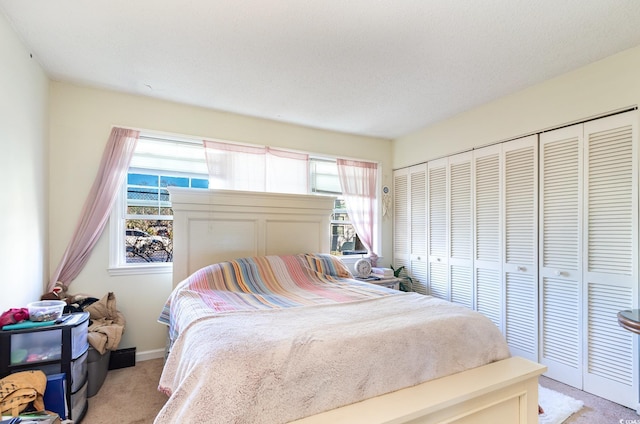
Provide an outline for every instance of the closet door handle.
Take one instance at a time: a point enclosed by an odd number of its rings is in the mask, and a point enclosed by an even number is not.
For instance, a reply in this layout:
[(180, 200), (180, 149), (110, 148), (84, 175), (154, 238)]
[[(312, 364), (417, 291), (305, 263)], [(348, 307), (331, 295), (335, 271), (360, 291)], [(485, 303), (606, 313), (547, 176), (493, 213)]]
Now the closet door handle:
[(518, 266), (517, 269), (518, 271), (522, 272), (526, 271), (526, 267), (524, 266)]

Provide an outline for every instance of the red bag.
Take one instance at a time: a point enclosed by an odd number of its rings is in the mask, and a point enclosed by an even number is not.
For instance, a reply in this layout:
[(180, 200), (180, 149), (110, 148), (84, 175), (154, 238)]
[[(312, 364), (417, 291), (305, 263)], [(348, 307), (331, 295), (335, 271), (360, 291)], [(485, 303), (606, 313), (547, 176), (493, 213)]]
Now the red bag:
[(18, 323), (25, 320), (29, 318), (29, 313), (27, 308), (12, 308), (3, 313), (0, 317), (0, 328), (6, 325)]

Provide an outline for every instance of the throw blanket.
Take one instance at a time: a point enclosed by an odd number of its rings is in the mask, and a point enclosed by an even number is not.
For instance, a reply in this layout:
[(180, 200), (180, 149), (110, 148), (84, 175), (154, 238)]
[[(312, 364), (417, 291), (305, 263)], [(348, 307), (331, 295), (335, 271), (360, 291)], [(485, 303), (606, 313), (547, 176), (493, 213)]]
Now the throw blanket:
[(170, 325), (170, 336), (172, 341), (193, 322), (201, 318), (219, 313), (271, 309), (279, 309), (312, 305), (350, 302), (375, 297), (379, 297), (397, 294), (397, 291), (355, 280), (344, 264), (336, 256), (325, 254), (300, 254), (298, 255), (266, 256), (240, 259), (211, 265), (197, 271), (178, 285), (174, 290), (165, 305), (158, 321)]
[(427, 296), (400, 292), (396, 295), (352, 302), (280, 309), (232, 312), (201, 318), (178, 337), (167, 359), (160, 382), (160, 389), (171, 396), (155, 420), (156, 424), (185, 422), (248, 423), (283, 423), (509, 357), (509, 350), (500, 332), (488, 318), (467, 308)]

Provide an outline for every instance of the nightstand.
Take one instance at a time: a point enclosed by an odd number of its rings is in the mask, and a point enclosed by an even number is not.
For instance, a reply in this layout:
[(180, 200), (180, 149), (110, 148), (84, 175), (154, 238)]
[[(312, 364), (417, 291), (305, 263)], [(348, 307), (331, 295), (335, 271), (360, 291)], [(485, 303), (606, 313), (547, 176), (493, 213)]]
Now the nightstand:
[(393, 277), (388, 278), (382, 278), (378, 279), (366, 278), (367, 279), (355, 278), (361, 281), (365, 282), (382, 286), (392, 289), (399, 290), (400, 288), (400, 279)]

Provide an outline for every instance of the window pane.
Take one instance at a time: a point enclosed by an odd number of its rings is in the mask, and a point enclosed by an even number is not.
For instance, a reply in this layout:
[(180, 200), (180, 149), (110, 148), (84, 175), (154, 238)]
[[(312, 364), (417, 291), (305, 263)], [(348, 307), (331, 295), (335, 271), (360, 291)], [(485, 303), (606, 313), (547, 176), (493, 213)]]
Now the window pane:
[(173, 231), (173, 221), (169, 220), (148, 220), (126, 219), (125, 245), (126, 255), (126, 263), (172, 262), (173, 245), (172, 239)]
[(189, 187), (189, 178), (184, 177), (180, 177), (160, 176), (160, 187)]
[[(127, 206), (127, 215), (160, 215), (158, 207), (150, 206)], [(171, 215), (171, 213), (164, 213), (163, 215)]]
[(152, 186), (158, 187), (158, 176), (156, 175), (145, 174), (133, 173), (129, 173), (128, 176), (127, 183), (130, 185), (148, 186)]
[(332, 220), (337, 221), (349, 221), (349, 218), (346, 212), (342, 212), (344, 213), (334, 213), (332, 217)]
[(128, 187), (127, 194), (128, 203), (139, 204), (149, 204), (150, 202), (157, 205), (158, 199), (158, 188), (148, 188)]
[(337, 194), (341, 194), (341, 188), (339, 180), (336, 162), (327, 160), (311, 159), (310, 165), (311, 173), (311, 180), (312, 192), (318, 193)]
[(348, 224), (342, 224), (333, 222), (331, 226), (331, 232), (332, 236), (331, 245), (331, 252), (334, 254), (351, 254), (355, 253), (357, 244), (358, 244), (356, 233), (352, 225)]
[(162, 203), (162, 204), (167, 206), (170, 205), (170, 196), (169, 191), (165, 189), (161, 189), (160, 192), (160, 200)]
[(186, 141), (150, 138), (141, 136), (137, 143), (135, 152), (129, 168), (137, 168), (162, 170), (169, 174), (174, 173), (184, 173), (207, 174), (207, 167), (205, 159), (204, 150), (202, 142)]
[(317, 174), (313, 177), (315, 177), (315, 181), (314, 192), (323, 193), (329, 193), (336, 194), (341, 193), (341, 189), (338, 177), (337, 175), (335, 176)]
[(193, 188), (197, 188), (208, 189), (209, 183), (208, 179), (201, 179), (195, 178), (191, 180), (191, 187)]

